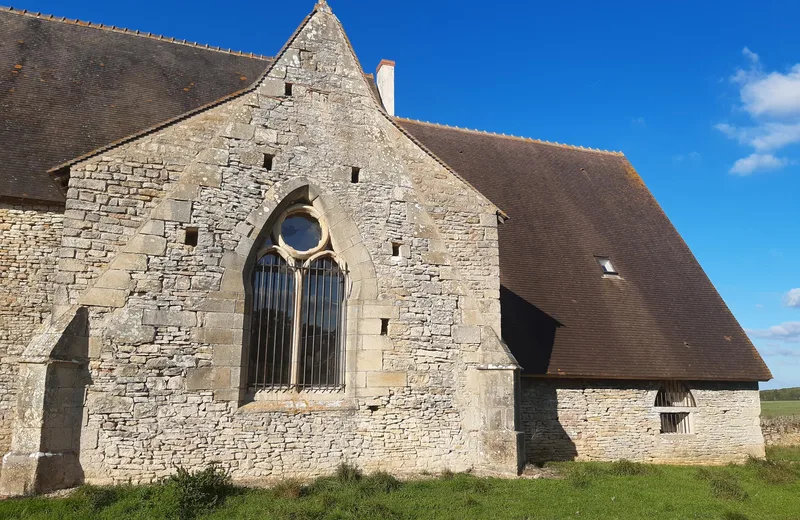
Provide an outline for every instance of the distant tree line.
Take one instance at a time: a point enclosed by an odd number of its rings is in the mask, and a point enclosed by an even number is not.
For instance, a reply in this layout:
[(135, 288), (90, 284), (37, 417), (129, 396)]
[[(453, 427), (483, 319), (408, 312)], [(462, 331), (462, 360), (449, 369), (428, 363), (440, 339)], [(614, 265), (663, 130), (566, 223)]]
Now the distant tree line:
[(795, 388), (790, 388), (771, 390), (764, 390), (760, 392), (761, 401), (785, 401), (800, 400), (800, 387), (793, 387)]

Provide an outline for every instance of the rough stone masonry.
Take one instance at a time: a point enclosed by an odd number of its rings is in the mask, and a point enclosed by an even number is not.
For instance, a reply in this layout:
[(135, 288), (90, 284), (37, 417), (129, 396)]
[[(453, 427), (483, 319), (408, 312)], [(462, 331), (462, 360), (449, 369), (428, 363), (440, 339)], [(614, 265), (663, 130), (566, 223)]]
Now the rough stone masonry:
[[(98, 484), (151, 481), (171, 473), (177, 464), (195, 468), (218, 460), (238, 479), (319, 475), (345, 462), (398, 472), (479, 469), (514, 475), (518, 468), (520, 444), (514, 421), (516, 364), (499, 340), (499, 286), (496, 207), (416, 144), (388, 117), (373, 95), (338, 21), (324, 5), (308, 18), (254, 89), (226, 102), (72, 165), (54, 291), (53, 319), (20, 356), (20, 401), (10, 453), (5, 456), (1, 483), (5, 494), (42, 491), (83, 481)], [(329, 225), (333, 249), (346, 261), (348, 277), (345, 391), (339, 393), (285, 392), (265, 401), (248, 401), (243, 374), (243, 332), (248, 326), (248, 268), (261, 241), (282, 209), (299, 199), (314, 204)], [(186, 227), (198, 228), (198, 246), (184, 245)], [(361, 168), (361, 182), (351, 183), (351, 167)], [(381, 336), (381, 319), (389, 319), (388, 334)], [(400, 256), (393, 255), (392, 242), (402, 244)]]

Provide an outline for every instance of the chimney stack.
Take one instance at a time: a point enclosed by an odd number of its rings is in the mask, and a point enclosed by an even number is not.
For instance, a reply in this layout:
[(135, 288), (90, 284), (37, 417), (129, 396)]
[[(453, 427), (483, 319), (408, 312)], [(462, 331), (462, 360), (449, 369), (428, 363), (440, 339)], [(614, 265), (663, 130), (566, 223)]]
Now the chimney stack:
[(395, 116), (395, 88), (394, 84), (395, 72), (395, 62), (383, 59), (378, 66), (376, 76), (376, 83), (384, 107), (390, 116)]

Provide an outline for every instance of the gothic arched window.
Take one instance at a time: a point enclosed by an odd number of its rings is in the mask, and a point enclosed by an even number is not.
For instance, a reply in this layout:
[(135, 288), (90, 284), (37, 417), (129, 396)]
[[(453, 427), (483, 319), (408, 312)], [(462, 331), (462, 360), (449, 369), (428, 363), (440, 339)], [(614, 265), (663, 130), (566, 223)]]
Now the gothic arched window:
[(329, 234), (325, 222), (312, 206), (296, 205), (284, 212), (262, 245), (252, 272), (252, 317), (250, 325), (249, 386), (254, 390), (284, 390), (337, 389), (342, 387), (345, 292), (346, 271), (329, 245)]

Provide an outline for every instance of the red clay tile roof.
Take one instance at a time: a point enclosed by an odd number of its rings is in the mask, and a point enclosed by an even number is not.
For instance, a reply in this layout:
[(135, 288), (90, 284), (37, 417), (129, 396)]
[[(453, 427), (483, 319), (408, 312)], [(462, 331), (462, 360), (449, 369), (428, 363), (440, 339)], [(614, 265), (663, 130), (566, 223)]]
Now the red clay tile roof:
[[(771, 379), (770, 372), (689, 249), (627, 159), (621, 153), (605, 152), (397, 119), (403, 127), (506, 212), (511, 219), (499, 227), (500, 245), (502, 336), (527, 374), (566, 377), (754, 381)], [(621, 277), (604, 277), (595, 256), (610, 258)]]
[(61, 203), (65, 198), (46, 171), (71, 159), (204, 105), (249, 86), (269, 65), (269, 58), (227, 51), (136, 32), (2, 9), (0, 13), (0, 151), (4, 159), (0, 172), (0, 196)]

